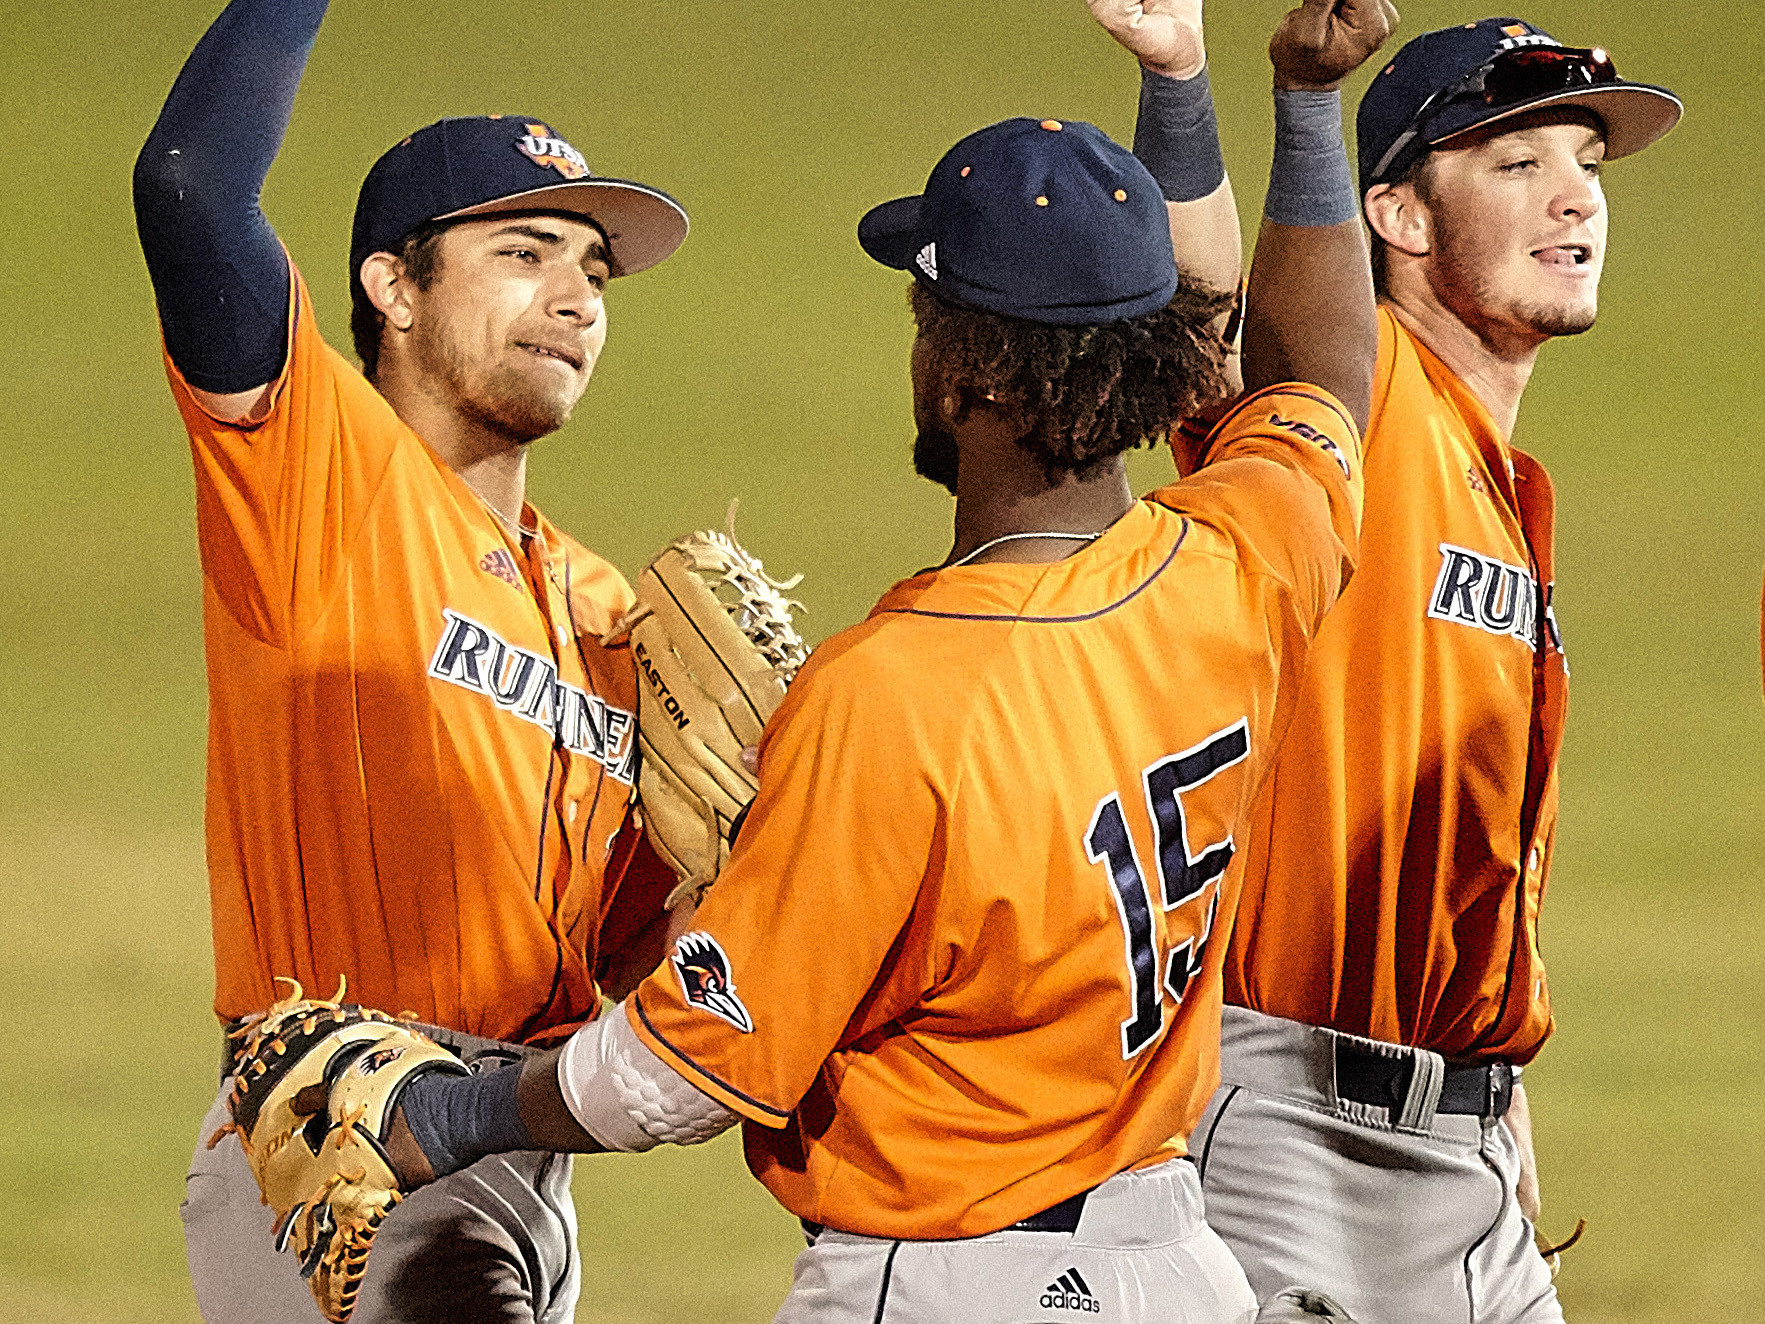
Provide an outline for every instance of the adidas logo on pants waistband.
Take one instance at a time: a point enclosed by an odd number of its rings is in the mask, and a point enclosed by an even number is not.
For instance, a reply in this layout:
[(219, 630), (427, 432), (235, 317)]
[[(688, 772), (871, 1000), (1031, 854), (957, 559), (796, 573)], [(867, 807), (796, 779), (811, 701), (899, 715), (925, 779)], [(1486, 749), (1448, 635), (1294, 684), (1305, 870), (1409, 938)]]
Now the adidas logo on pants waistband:
[(1075, 1266), (1061, 1275), (1055, 1282), (1048, 1285), (1040, 1300), (1041, 1307), (1047, 1309), (1061, 1309), (1092, 1313), (1100, 1312), (1100, 1304)]

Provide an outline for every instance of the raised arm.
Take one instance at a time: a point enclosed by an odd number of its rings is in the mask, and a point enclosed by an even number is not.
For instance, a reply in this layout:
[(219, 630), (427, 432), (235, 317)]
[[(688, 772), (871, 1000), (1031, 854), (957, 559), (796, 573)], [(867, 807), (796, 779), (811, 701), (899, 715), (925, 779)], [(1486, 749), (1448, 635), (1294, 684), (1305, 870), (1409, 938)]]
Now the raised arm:
[(1200, 0), (1086, 0), (1097, 21), (1141, 63), (1141, 88), (1134, 152), (1159, 183), (1167, 203), (1179, 271), (1220, 291), (1236, 291), (1241, 279), (1242, 241), (1235, 201), (1223, 161), (1207, 72)]
[(176, 367), (210, 411), (230, 421), (251, 418), (285, 365), (291, 283), (286, 255), (259, 207), (260, 189), (283, 138), (298, 85), (328, 0), (232, 0), (187, 60), (136, 163), (133, 186), (138, 232), (154, 288), (166, 347)]
[(1243, 371), (1247, 391), (1284, 381), (1304, 381), (1325, 388), (1346, 405), (1358, 426), (1365, 427), (1377, 354), (1377, 318), (1368, 249), (1342, 135), (1339, 84), (1383, 44), (1399, 17), (1389, 0), (1307, 0), (1283, 19), (1269, 46), (1275, 75), (1276, 142), (1267, 201), (1250, 274), (1244, 334)]

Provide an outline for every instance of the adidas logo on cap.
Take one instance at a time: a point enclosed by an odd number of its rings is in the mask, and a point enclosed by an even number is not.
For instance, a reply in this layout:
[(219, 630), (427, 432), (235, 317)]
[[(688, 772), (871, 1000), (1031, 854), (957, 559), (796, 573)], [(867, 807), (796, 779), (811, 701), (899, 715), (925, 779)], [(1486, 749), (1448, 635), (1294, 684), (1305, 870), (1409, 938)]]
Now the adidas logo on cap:
[(916, 255), (915, 262), (928, 277), (935, 282), (938, 278), (938, 274), (935, 241), (924, 246)]
[(1064, 1273), (1046, 1288), (1040, 1300), (1041, 1307), (1045, 1309), (1062, 1309), (1090, 1313), (1099, 1313), (1101, 1308), (1099, 1301), (1091, 1291), (1078, 1269), (1074, 1267)]

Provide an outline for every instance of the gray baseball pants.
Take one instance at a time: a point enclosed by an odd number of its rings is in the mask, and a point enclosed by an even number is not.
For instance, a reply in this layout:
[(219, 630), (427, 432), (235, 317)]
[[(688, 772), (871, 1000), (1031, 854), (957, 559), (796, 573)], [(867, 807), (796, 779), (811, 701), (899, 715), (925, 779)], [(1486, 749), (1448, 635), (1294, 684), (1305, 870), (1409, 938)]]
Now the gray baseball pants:
[[(570, 1190), (571, 1156), (525, 1152), (493, 1156), (418, 1190), (393, 1209), (378, 1232), (350, 1324), (571, 1324), (580, 1284), (576, 1218)], [(279, 1255), (272, 1246), (273, 1213), (264, 1205), (236, 1135), (229, 1134), (211, 1150), (207, 1140), (229, 1120), (225, 1103), (230, 1077), (202, 1122), (181, 1208), (193, 1288), (205, 1324), (325, 1324), (290, 1251)], [(470, 1062), (488, 1053), (506, 1059), (519, 1051), (504, 1043), (421, 1027)]]
[(773, 1324), (1037, 1324), (1094, 1319), (1116, 1324), (1253, 1324), (1258, 1308), (1241, 1269), (1203, 1219), (1200, 1186), (1192, 1163), (1176, 1159), (1148, 1170), (1118, 1174), (1091, 1191), (1074, 1232), (1005, 1231), (965, 1240), (895, 1241), (822, 1229), (796, 1260), (791, 1291)]
[(1435, 1112), (1441, 1072), (1424, 1066), (1411, 1074), (1410, 1095), (1400, 1111), (1339, 1098), (1335, 1092), (1335, 1032), (1227, 1006), (1222, 1021), (1222, 1084), (1190, 1142), (1201, 1170), (1209, 1222), (1233, 1251), (1261, 1300), (1295, 1282), (1330, 1294), (1361, 1324), (1561, 1324), (1563, 1317), (1549, 1273), (1514, 1196), (1520, 1168), (1517, 1146), (1502, 1121)]

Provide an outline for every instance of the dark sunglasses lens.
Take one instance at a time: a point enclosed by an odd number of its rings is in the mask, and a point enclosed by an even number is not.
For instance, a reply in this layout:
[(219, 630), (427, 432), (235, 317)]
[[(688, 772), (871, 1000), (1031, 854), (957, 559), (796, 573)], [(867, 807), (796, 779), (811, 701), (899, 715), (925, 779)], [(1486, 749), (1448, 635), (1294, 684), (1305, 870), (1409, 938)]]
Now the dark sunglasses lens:
[(1602, 50), (1533, 49), (1508, 53), (1498, 58), (1490, 68), (1484, 83), (1484, 101), (1495, 106), (1517, 104), (1534, 98), (1580, 87), (1611, 83), (1617, 80), (1617, 72), (1609, 56)]

